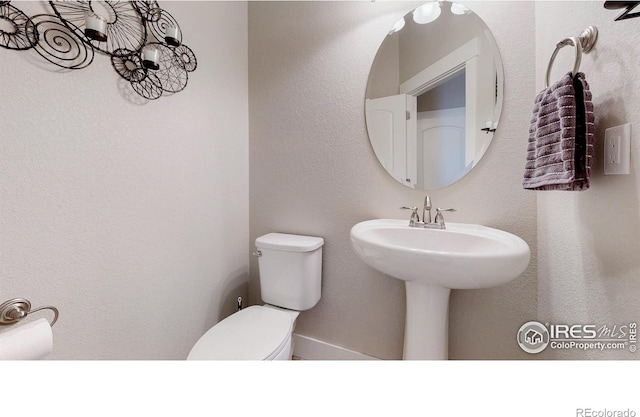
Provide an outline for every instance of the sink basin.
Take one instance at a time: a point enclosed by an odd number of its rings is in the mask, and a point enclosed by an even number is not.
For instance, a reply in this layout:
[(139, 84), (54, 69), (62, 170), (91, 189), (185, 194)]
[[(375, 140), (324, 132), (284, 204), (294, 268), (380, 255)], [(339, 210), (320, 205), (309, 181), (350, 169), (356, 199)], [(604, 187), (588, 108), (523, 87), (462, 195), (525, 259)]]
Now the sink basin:
[(497, 286), (508, 282), (520, 275), (527, 267), (531, 255), (527, 243), (519, 237), (507, 232), (483, 226), (470, 224), (448, 223), (445, 230), (408, 227), (408, 221), (380, 219), (361, 222), (351, 229), (351, 238), (354, 248), (363, 261), (374, 269), (402, 280), (442, 286), (451, 289), (473, 289)]
[(501, 230), (473, 224), (447, 223), (445, 230), (410, 227), (407, 220), (378, 219), (357, 223), (351, 230), (351, 241), (356, 252), (366, 264), (379, 271), (406, 282), (406, 311), (404, 353), (404, 359), (448, 359), (448, 308), (451, 289), (471, 289), (486, 288), (504, 284), (518, 277), (527, 267), (530, 257), (530, 249), (526, 242), (519, 237)]

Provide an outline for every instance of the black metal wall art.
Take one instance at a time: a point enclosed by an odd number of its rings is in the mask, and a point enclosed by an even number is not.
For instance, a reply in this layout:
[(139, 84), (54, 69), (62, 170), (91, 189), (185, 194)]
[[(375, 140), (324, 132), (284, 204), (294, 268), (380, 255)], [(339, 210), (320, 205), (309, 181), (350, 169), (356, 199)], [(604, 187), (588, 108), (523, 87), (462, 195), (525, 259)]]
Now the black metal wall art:
[(66, 69), (81, 69), (86, 67), (93, 62), (94, 54), (94, 50), (86, 46), (86, 40), (81, 38), (85, 36), (71, 31), (54, 15), (41, 14), (32, 17), (30, 21), (34, 22), (38, 38), (34, 48), (38, 54), (51, 63)]
[(49, 2), (57, 15), (68, 27), (78, 34), (85, 34), (87, 14), (92, 14), (100, 16), (106, 21), (106, 39), (102, 41), (95, 39), (90, 39), (90, 44), (94, 49), (110, 55), (117, 49), (126, 48), (137, 52), (144, 46), (147, 35), (147, 24), (139, 10), (132, 2), (124, 1), (90, 1), (86, 0), (72, 1), (56, 0)]
[(64, 69), (72, 70), (85, 68), (93, 62), (95, 52), (110, 56), (113, 69), (130, 84), (134, 92), (151, 101), (160, 98), (164, 92), (175, 93), (182, 91), (187, 85), (189, 72), (196, 70), (197, 60), (192, 50), (182, 43), (183, 35), (177, 21), (154, 1), (141, 0), (133, 1), (104, 0), (100, 1), (78, 0), (52, 0), (48, 2), (54, 13), (28, 16), (5, 0), (0, 0), (0, 47), (14, 50), (34, 50), (48, 62)]
[(640, 12), (631, 13), (640, 3), (639, 1), (605, 1), (604, 6), (605, 8), (610, 10), (625, 9), (615, 20), (616, 21), (624, 20), (632, 18), (640, 17)]
[(35, 30), (35, 26), (28, 16), (18, 9), (9, 4), (9, 1), (2, 1), (0, 5), (0, 46), (8, 49), (21, 50), (26, 50), (32, 48), (37, 41), (37, 34)]

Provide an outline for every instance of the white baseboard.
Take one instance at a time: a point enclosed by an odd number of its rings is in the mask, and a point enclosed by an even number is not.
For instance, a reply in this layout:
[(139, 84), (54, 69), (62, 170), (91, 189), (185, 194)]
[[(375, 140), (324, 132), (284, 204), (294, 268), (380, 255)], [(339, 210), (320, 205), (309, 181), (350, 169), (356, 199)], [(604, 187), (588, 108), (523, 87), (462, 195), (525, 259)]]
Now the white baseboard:
[(377, 358), (347, 349), (305, 336), (293, 333), (293, 356), (305, 360), (379, 360)]

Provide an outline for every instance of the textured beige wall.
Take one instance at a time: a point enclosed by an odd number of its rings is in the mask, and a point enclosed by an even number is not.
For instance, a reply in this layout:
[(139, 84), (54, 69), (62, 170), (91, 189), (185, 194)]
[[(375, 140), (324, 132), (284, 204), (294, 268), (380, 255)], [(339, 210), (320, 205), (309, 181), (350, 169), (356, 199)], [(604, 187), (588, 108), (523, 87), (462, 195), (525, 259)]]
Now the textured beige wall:
[[(19, 52), (0, 48), (0, 249), (0, 302), (13, 297), (25, 297), (36, 306), (53, 305), (60, 309), (60, 317), (54, 328), (54, 352), (49, 359), (183, 359), (206, 329), (235, 310), (235, 297), (246, 291), (248, 276), (248, 115), (247, 92), (247, 4), (238, 2), (162, 2), (164, 6), (181, 25), (185, 42), (195, 53), (199, 62), (184, 91), (142, 105), (125, 81), (113, 70), (109, 56), (98, 55), (87, 69), (63, 72), (48, 64), (34, 51)], [(10, 4), (27, 12), (42, 13), (46, 2), (14, 2)]]
[[(539, 317), (542, 322), (573, 324), (622, 325), (640, 321), (640, 255), (640, 200), (637, 195), (640, 188), (640, 165), (638, 159), (640, 147), (640, 89), (638, 51), (640, 32), (638, 19), (614, 22), (619, 12), (604, 9), (602, 2), (541, 2), (536, 4), (536, 90), (541, 90), (549, 59), (557, 42), (566, 37), (579, 35), (587, 26), (595, 25), (600, 33), (593, 53), (583, 55), (581, 67), (591, 88), (596, 118), (596, 154), (590, 190), (578, 193), (564, 192), (539, 192), (538, 197), (539, 287)], [(631, 175), (605, 177), (603, 169), (604, 129), (624, 123), (632, 123)], [(575, 350), (565, 351), (547, 349), (541, 356), (552, 358), (638, 359), (639, 353), (633, 354), (626, 350), (600, 352)], [(573, 49), (567, 48), (559, 53), (553, 68), (552, 82), (573, 67)]]
[[(378, 163), (367, 138), (363, 107), (369, 69), (379, 46), (391, 27), (402, 16), (421, 3), (413, 2), (252, 2), (249, 8), (250, 184), (250, 247), (257, 236), (274, 231), (323, 236), (325, 240), (322, 298), (316, 307), (301, 314), (296, 332), (380, 358), (399, 359), (402, 355), (405, 304), (403, 284), (364, 265), (352, 250), (349, 238), (350, 228), (359, 221), (376, 218), (409, 218), (397, 208), (403, 205), (421, 205), (425, 195), (397, 184)], [(495, 289), (452, 292), (450, 323), (450, 357), (455, 358), (527, 358), (514, 341), (520, 324), (537, 317), (536, 242), (536, 195), (521, 188), (530, 110), (535, 83), (533, 2), (470, 2), (470, 6), (483, 18), (494, 34), (502, 56), (506, 76), (505, 103), (499, 131), (485, 157), (470, 174), (451, 187), (430, 193), (435, 205), (458, 208), (447, 220), (483, 224), (516, 233), (528, 242), (532, 250), (531, 264), (522, 276), (509, 284)], [(250, 295), (252, 303), (260, 303), (256, 260), (251, 261)]]

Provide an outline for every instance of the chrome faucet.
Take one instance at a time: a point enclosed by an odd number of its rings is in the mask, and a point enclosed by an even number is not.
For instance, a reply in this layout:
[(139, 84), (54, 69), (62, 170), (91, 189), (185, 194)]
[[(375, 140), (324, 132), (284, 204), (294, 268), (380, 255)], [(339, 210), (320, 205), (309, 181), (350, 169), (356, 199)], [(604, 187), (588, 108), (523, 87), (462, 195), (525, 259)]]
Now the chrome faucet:
[(409, 223), (409, 227), (417, 227), (439, 229), (446, 229), (443, 213), (444, 211), (451, 212), (457, 211), (453, 208), (447, 209), (436, 208), (436, 214), (433, 223), (431, 219), (431, 211), (432, 205), (430, 197), (427, 195), (424, 200), (423, 213), (423, 220), (421, 223), (417, 212), (418, 208), (416, 207), (408, 207), (404, 206), (400, 209), (408, 210), (412, 210), (412, 212)]
[(416, 207), (409, 207), (403, 206), (399, 208), (405, 210), (412, 210), (412, 211), (409, 224), (410, 227), (420, 227), (422, 226), (418, 226), (422, 224), (419, 219), (418, 213), (417, 212), (418, 208)]
[(436, 208), (436, 214), (433, 225), (438, 226), (437, 228), (444, 229), (446, 229), (444, 218), (442, 214), (443, 211), (451, 212), (455, 212), (456, 210), (457, 209), (449, 208), (451, 209), (446, 209)]
[[(426, 195), (424, 202), (423, 211), (423, 222), (426, 224), (431, 223), (431, 209), (432, 207), (431, 200), (429, 196), (430, 195)], [(428, 214), (428, 217), (426, 217), (425, 212), (425, 210)]]

